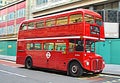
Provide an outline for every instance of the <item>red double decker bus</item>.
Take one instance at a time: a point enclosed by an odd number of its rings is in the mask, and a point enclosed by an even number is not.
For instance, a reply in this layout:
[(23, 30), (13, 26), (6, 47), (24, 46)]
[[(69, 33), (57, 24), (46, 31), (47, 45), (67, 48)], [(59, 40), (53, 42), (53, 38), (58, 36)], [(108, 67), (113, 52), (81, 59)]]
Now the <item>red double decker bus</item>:
[(99, 14), (90, 10), (84, 9), (78, 9), (76, 10), (70, 11), (62, 13), (55, 14), (41, 17), (29, 20), (26, 20), (21, 23), (18, 35), (17, 46), (17, 58), (16, 63), (25, 65), (26, 68), (30, 69), (34, 67), (53, 69), (57, 70), (66, 71), (68, 75), (75, 76), (80, 76), (85, 72), (91, 72), (95, 74), (97, 73), (101, 73), (105, 65), (103, 58), (99, 55), (95, 53), (95, 42), (104, 41), (104, 29), (103, 25), (102, 18)]

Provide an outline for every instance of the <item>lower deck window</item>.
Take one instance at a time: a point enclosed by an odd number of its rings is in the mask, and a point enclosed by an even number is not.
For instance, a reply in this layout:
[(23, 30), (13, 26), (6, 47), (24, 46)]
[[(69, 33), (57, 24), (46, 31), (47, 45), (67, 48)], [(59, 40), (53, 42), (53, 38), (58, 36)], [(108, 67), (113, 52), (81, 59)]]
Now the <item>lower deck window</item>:
[(66, 47), (66, 43), (55, 43), (55, 47), (56, 51), (65, 51)]
[(38, 43), (28, 43), (27, 46), (27, 50), (42, 50), (42, 44)]
[(44, 50), (50, 50), (48, 51), (53, 50), (54, 50), (54, 43), (44, 43)]

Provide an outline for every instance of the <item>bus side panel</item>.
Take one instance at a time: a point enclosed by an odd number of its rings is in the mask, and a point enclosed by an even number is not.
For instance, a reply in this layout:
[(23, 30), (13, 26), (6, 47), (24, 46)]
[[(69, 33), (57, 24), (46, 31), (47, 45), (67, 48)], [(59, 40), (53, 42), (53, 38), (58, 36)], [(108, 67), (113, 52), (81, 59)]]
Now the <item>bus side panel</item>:
[(47, 63), (46, 54), (45, 55), (46, 52), (38, 50), (29, 50), (28, 52), (27, 50), (27, 55), (32, 57), (33, 65), (33, 66), (37, 67), (46, 68), (47, 67)]
[(65, 56), (67, 56), (65, 52), (61, 51), (62, 52), (55, 52), (55, 55), (56, 59), (55, 57), (56, 69), (58, 70), (67, 71), (67, 57)]

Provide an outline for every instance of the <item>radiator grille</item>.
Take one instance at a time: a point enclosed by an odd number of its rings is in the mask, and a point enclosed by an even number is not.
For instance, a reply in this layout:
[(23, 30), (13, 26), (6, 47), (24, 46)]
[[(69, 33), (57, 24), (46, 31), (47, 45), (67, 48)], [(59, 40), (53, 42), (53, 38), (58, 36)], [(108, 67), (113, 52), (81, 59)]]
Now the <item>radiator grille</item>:
[(101, 70), (102, 68), (102, 60), (96, 59), (92, 61), (92, 70)]

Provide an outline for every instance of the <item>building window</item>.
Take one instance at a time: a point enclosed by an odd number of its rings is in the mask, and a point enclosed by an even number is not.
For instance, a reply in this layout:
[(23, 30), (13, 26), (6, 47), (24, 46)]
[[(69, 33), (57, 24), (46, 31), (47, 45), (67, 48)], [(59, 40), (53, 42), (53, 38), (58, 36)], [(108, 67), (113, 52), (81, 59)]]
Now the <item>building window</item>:
[(48, 0), (36, 0), (36, 5), (39, 5), (44, 4), (48, 2)]
[(112, 9), (112, 4), (105, 4), (104, 7), (104, 9)]
[(15, 14), (16, 13), (12, 12), (8, 14), (8, 19), (7, 17), (8, 21), (16, 19), (15, 18)]
[(0, 28), (0, 36), (3, 35), (5, 35), (5, 28)]
[(0, 4), (2, 4), (2, 0), (0, 0)]
[(7, 21), (6, 16), (5, 14), (0, 14), (3, 16), (0, 16), (0, 22), (6, 22)]
[(100, 5), (95, 7), (96, 10), (100, 10), (104, 9), (104, 5)]
[(18, 10), (17, 11), (17, 18), (25, 17), (25, 8), (22, 9)]
[(7, 29), (7, 34), (14, 34), (14, 25), (10, 25), (12, 26), (8, 26)]
[(96, 10), (109, 9), (119, 9), (119, 2), (111, 2), (113, 3), (109, 3), (96, 6), (95, 7)]
[(7, 29), (8, 28), (4, 27), (2, 29), (2, 35), (6, 35), (6, 31)]
[(115, 2), (111, 4), (114, 4), (112, 5), (113, 9), (119, 9), (119, 2)]

